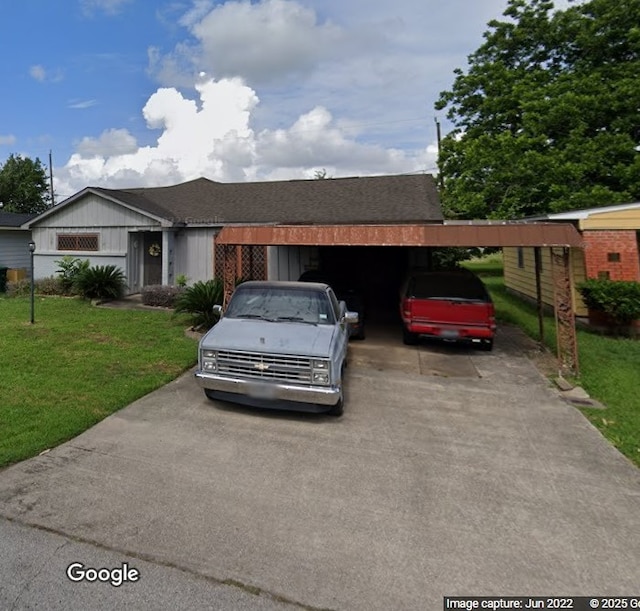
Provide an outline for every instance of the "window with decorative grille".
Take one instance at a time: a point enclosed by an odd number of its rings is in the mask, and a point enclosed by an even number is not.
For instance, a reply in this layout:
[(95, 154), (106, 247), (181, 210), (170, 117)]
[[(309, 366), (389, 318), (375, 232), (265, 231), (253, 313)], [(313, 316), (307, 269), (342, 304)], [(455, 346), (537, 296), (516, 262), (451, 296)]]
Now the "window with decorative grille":
[(57, 234), (57, 250), (88, 251), (99, 251), (99, 234)]

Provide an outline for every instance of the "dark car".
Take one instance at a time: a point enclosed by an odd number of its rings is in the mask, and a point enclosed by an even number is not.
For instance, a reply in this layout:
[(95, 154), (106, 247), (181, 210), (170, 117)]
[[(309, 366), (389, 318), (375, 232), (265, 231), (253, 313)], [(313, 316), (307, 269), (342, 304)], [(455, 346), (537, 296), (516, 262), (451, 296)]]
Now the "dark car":
[(486, 350), (492, 350), (496, 327), (494, 306), (486, 288), (480, 279), (470, 271), (464, 270), (451, 271), (417, 272), (410, 274), (403, 285), (401, 295), (400, 312), (403, 324), (403, 339), (406, 344), (415, 344), (421, 335), (451, 341), (462, 341), (471, 342)]
[(318, 282), (327, 284), (332, 287), (338, 299), (345, 302), (349, 311), (358, 313), (358, 322), (350, 325), (350, 338), (363, 340), (365, 337), (365, 307), (363, 295), (356, 284), (351, 283), (346, 279), (338, 278), (335, 274), (331, 274), (320, 270), (307, 270), (297, 279), (302, 282)]

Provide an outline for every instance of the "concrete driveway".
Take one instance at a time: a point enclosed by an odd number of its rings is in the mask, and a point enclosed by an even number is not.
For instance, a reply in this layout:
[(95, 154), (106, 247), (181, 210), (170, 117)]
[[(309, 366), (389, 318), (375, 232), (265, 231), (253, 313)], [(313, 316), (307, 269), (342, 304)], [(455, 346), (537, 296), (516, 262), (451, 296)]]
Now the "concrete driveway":
[[(121, 554), (209, 578), (212, 584), (229, 583), (260, 597), (312, 609), (441, 609), (443, 595), (637, 595), (640, 590), (640, 472), (610, 446), (576, 409), (564, 402), (524, 355), (528, 344), (515, 330), (503, 329), (493, 353), (425, 345), (410, 348), (383, 334), (352, 345), (345, 415), (340, 419), (256, 411), (207, 401), (189, 374), (129, 406), (65, 445), (0, 472), (0, 515)], [(91, 566), (92, 557), (78, 559)]]

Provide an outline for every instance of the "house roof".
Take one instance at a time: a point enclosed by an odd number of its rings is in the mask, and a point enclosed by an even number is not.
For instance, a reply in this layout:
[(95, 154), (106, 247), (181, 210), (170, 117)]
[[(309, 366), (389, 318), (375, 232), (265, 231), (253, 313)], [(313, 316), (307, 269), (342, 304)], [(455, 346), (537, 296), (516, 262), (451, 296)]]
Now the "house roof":
[(621, 204), (567, 211), (558, 213), (552, 213), (530, 217), (521, 220), (525, 222), (532, 221), (546, 220), (553, 221), (576, 221), (583, 220), (594, 214), (598, 214), (623, 211), (627, 210), (640, 209), (640, 202), (633, 202), (631, 203)]
[(2, 212), (0, 210), (0, 227), (19, 228), (25, 223), (37, 216), (37, 214), (28, 214), (20, 213)]
[(202, 178), (169, 187), (119, 189), (91, 188), (90, 190), (152, 215), (170, 220), (175, 223), (184, 223), (192, 225), (212, 225), (242, 223), (376, 223), (442, 221), (443, 217), (435, 182), (431, 175), (420, 174), (311, 180), (231, 183), (221, 183)]

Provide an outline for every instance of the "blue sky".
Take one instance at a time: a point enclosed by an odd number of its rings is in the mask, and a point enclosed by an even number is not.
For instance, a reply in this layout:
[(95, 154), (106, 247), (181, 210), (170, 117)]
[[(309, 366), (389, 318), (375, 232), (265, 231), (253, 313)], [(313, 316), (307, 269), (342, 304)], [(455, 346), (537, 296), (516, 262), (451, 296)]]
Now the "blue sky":
[[(454, 68), (465, 66), (466, 57), (480, 45), (488, 20), (500, 17), (507, 0), (262, 0), (258, 1), (162, 0), (22, 0), (3, 3), (0, 73), (4, 92), (0, 99), (0, 164), (12, 153), (48, 161), (49, 149), (53, 154), (55, 191), (59, 200), (87, 186), (128, 187), (166, 185), (203, 176), (222, 181), (269, 180), (312, 177), (319, 168), (334, 176), (435, 171), (435, 102), (439, 92), (452, 86)], [(439, 116), (446, 131), (446, 118)]]

